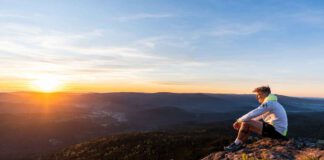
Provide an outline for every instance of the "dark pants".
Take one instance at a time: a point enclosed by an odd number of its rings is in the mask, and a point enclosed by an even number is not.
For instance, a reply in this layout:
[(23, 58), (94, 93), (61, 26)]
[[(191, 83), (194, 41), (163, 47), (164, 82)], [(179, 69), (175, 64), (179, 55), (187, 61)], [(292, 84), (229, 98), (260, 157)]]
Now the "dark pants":
[(263, 137), (267, 137), (275, 139), (280, 139), (285, 140), (289, 139), (285, 136), (284, 136), (280, 133), (275, 130), (274, 126), (272, 126), (272, 125), (265, 122), (261, 122), (263, 123), (262, 136)]

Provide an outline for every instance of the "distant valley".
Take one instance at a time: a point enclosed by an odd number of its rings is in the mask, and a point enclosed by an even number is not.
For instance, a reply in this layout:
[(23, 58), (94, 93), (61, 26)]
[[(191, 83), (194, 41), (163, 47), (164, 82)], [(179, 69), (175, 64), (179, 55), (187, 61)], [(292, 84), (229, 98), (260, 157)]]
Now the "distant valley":
[[(172, 129), (176, 126), (186, 126), (222, 122), (228, 126), (233, 121), (241, 115), (250, 110), (258, 106), (257, 102), (254, 95), (188, 93), (184, 94), (174, 93), (130, 93), (126, 92), (116, 93), (89, 93), (85, 94), (67, 93), (58, 93), (48, 94), (29, 92), (17, 92), (15, 93), (0, 93), (0, 138), (1, 142), (0, 151), (0, 159), (17, 159), (38, 154), (47, 153), (61, 149), (70, 145), (82, 142), (93, 138), (121, 133), (155, 131), (163, 129)], [(316, 117), (320, 117), (324, 110), (324, 99), (297, 98), (279, 95), (279, 100), (287, 110), (292, 127), (296, 123), (301, 121), (305, 122), (317, 121)], [(318, 136), (314, 134), (310, 136)]]

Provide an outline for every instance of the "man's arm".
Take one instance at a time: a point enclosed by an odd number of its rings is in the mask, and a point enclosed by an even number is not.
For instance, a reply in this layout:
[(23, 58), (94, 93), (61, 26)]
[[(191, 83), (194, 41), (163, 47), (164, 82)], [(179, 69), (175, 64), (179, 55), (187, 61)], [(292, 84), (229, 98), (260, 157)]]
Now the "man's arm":
[(263, 114), (260, 115), (256, 117), (252, 118), (252, 120), (259, 121), (261, 119), (263, 119)]
[(261, 104), (260, 106), (246, 114), (239, 118), (237, 121), (240, 122), (251, 120), (251, 119), (256, 117), (259, 118), (258, 116), (259, 116), (265, 113), (270, 110), (270, 106), (269, 106), (268, 102)]

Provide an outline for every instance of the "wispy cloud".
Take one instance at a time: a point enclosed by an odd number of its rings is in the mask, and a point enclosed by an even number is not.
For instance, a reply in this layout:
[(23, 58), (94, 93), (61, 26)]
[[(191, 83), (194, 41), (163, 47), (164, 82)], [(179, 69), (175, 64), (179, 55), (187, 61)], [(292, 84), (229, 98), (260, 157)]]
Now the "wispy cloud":
[(38, 14), (27, 14), (29, 15), (17, 13), (5, 12), (0, 12), (0, 19), (21, 19), (30, 20), (34, 18), (38, 18), (43, 17), (42, 15)]
[(157, 78), (152, 77), (152, 73), (163, 71), (167, 68), (184, 68), (199, 67), (204, 65), (204, 63), (191, 60), (174, 59), (161, 54), (153, 54), (148, 51), (142, 50), (137, 40), (127, 45), (106, 46), (104, 44), (93, 46), (84, 46), (83, 44), (90, 41), (91, 42), (99, 41), (102, 37), (107, 36), (105, 30), (96, 29), (86, 32), (78, 32), (74, 33), (55, 30), (44, 29), (40, 27), (32, 25), (27, 25), (19, 23), (12, 23), (0, 22), (4, 25), (0, 25), (0, 54), (1, 72), (0, 76), (5, 77), (29, 79), (37, 78), (40, 75), (60, 75), (62, 79), (67, 81), (74, 80), (86, 82), (90, 80), (120, 80), (146, 81)]
[(12, 14), (4, 13), (0, 13), (0, 18), (16, 18), (25, 19), (29, 17), (23, 15), (17, 14)]
[(311, 10), (307, 9), (296, 13), (291, 14), (287, 14), (287, 15), (283, 17), (286, 17), (298, 22), (302, 22), (308, 24), (321, 24), (321, 26), (324, 22), (324, 12), (319, 10)]
[(167, 86), (172, 85), (182, 85), (180, 86), (187, 85), (199, 84), (202, 82), (194, 81), (152, 81), (152, 83), (160, 85), (169, 85)]
[(156, 19), (167, 18), (174, 17), (174, 15), (166, 13), (140, 13), (136, 14), (125, 16), (116, 17), (116, 20), (121, 21), (131, 21), (135, 20), (152, 19)]
[(238, 36), (243, 36), (248, 35), (255, 34), (259, 32), (264, 31), (269, 29), (269, 25), (268, 25), (261, 23), (254, 23), (246, 24), (235, 23), (231, 24), (222, 24), (215, 27), (210, 33), (211, 36), (221, 37)]

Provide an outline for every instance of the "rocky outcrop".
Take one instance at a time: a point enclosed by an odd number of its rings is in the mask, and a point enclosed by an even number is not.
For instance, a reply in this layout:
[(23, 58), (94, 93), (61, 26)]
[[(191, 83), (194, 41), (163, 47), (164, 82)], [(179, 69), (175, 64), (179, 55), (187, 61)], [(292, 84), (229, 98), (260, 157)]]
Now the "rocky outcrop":
[(323, 140), (319, 140), (306, 138), (294, 138), (287, 141), (281, 140), (277, 140), (266, 138), (249, 143), (246, 147), (242, 149), (235, 152), (228, 152), (222, 151), (213, 153), (203, 158), (202, 160), (260, 160), (268, 159), (287, 160), (291, 160), (295, 159), (300, 160), (324, 160), (324, 145)]

